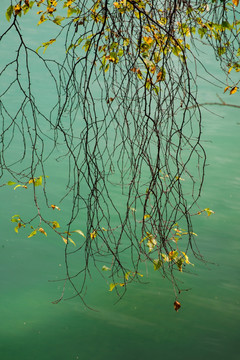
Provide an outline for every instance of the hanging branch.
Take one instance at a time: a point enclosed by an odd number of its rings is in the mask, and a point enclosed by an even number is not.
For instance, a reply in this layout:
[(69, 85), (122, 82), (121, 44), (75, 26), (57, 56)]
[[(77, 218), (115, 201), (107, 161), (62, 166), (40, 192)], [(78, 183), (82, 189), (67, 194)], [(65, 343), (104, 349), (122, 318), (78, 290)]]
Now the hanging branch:
[[(201, 1), (172, 1), (124, 0), (113, 3), (109, 0), (85, 1), (25, 1), (12, 1), (6, 13), (9, 26), (0, 37), (3, 48), (10, 35), (15, 35), (15, 49), (0, 72), (1, 79), (11, 72), (11, 77), (0, 95), (0, 113), (2, 118), (1, 151), (1, 177), (10, 180), (5, 184), (17, 187), (32, 188), (36, 215), (25, 221), (19, 216), (12, 217), (17, 233), (21, 227), (34, 227), (29, 237), (41, 233), (47, 235), (45, 227), (64, 240), (66, 273), (62, 294), (59, 301), (63, 298), (66, 284), (70, 284), (83, 303), (88, 281), (95, 268), (109, 280), (109, 291), (115, 290), (121, 299), (131, 281), (144, 281), (142, 271), (144, 263), (149, 262), (164, 277), (171, 279), (176, 293), (180, 291), (176, 276), (176, 270), (182, 272), (190, 263), (188, 253), (201, 260), (192, 226), (192, 216), (204, 212), (209, 216), (214, 212), (208, 208), (201, 210), (196, 206), (203, 184), (206, 155), (201, 142), (202, 123), (201, 106), (197, 99), (198, 66), (205, 68), (201, 62), (201, 47), (207, 44), (213, 51), (227, 77), (226, 84), (219, 82), (231, 95), (238, 91), (238, 82), (229, 76), (239, 71), (239, 41), (238, 1), (213, 1), (208, 5)], [(47, 191), (47, 167), (52, 158), (69, 165), (66, 174), (66, 193), (52, 204)], [(47, 23), (55, 35), (34, 50), (24, 36), (25, 15), (35, 18), (37, 12), (39, 32)], [(48, 79), (54, 104), (49, 112), (40, 102), (34, 78), (33, 62), (38, 62), (44, 77)], [(71, 197), (72, 207), (65, 224), (49, 219), (39, 202), (44, 197), (47, 209), (59, 210), (59, 202)], [(20, 142), (19, 151), (13, 163), (10, 156), (15, 141)], [(14, 91), (18, 99), (12, 108), (8, 101), (9, 94)], [(54, 56), (54, 48), (58, 45), (63, 50), (59, 56)], [(76, 271), (72, 265), (78, 256), (80, 265)], [(81, 220), (81, 230), (75, 230), (78, 225)]]

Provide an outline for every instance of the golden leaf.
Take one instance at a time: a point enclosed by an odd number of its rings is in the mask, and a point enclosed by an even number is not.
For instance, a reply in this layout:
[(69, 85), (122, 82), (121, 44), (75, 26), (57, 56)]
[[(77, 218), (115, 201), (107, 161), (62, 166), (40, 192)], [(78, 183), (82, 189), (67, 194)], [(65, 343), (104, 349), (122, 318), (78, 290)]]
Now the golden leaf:
[(53, 210), (56, 209), (60, 211), (60, 208), (57, 206), (52, 204), (51, 207)]
[(231, 95), (237, 92), (238, 88), (236, 85), (235, 87), (233, 87), (230, 91), (230, 95)]
[(91, 233), (90, 234), (91, 239), (94, 239), (97, 235), (97, 231), (95, 230)]
[(46, 236), (47, 236), (47, 234), (44, 229), (40, 227), (38, 230), (38, 231), (42, 233)]
[(232, 3), (236, 6), (238, 6), (239, 2), (239, 0), (232, 0)]
[(15, 15), (18, 15), (21, 11), (22, 9), (20, 4), (18, 4), (14, 7)]

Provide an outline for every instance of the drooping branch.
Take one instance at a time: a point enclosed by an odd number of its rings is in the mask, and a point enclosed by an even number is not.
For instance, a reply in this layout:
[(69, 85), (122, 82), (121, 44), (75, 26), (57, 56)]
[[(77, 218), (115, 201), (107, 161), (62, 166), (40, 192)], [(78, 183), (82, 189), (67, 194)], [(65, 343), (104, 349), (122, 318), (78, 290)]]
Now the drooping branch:
[[(196, 244), (192, 224), (192, 214), (204, 212), (196, 208), (203, 184), (206, 155), (201, 143), (202, 117), (197, 97), (197, 66), (201, 65), (201, 48), (205, 43), (213, 49), (227, 76), (227, 89), (233, 93), (238, 90), (238, 81), (231, 80), (231, 73), (239, 71), (238, 52), (239, 22), (235, 19), (238, 13), (235, 6), (223, 1), (214, 1), (209, 6), (201, 1), (121, 1), (112, 3), (108, 0), (87, 1), (17, 1), (8, 8), (6, 16), (11, 23), (1, 36), (2, 45), (13, 31), (18, 41), (14, 53), (0, 71), (2, 79), (11, 69), (11, 78), (0, 95), (0, 111), (2, 119), (1, 150), (1, 176), (10, 179), (6, 184), (10, 185), (14, 182), (23, 187), (32, 187), (34, 203), (37, 213), (31, 219), (13, 218), (18, 228), (34, 224), (30, 237), (40, 233), (46, 234), (45, 225), (65, 242), (66, 279), (63, 284), (69, 283), (83, 302), (88, 280), (95, 268), (109, 279), (111, 292), (114, 288), (121, 298), (130, 282), (142, 279), (142, 263), (149, 262), (165, 277), (170, 278), (178, 290), (175, 271), (181, 271), (190, 263), (187, 254), (191, 251), (196, 258), (203, 259)], [(47, 209), (60, 209), (50, 202), (47, 189), (47, 163), (54, 158), (68, 166), (66, 173), (66, 192), (55, 200), (57, 204), (71, 196), (72, 205), (65, 223), (60, 225), (42, 210), (39, 204), (44, 196)], [(23, 35), (24, 17), (19, 19), (20, 13), (30, 16), (38, 8), (39, 32), (48, 22), (49, 30), (59, 28), (58, 34), (42, 44), (36, 51), (28, 43)], [(51, 111), (41, 104), (34, 79), (33, 60), (38, 63), (51, 88)], [(20, 136), (19, 156), (12, 162), (11, 155), (12, 147)], [(11, 91), (18, 93), (18, 100), (14, 107), (9, 106), (8, 97)], [(57, 44), (63, 50), (60, 57), (47, 55)], [(77, 270), (72, 266), (73, 260), (78, 255), (80, 265)], [(75, 231), (79, 219), (84, 219), (83, 229)], [(79, 247), (77, 238), (80, 234), (82, 241)], [(206, 208), (205, 212), (210, 215), (212, 211)]]

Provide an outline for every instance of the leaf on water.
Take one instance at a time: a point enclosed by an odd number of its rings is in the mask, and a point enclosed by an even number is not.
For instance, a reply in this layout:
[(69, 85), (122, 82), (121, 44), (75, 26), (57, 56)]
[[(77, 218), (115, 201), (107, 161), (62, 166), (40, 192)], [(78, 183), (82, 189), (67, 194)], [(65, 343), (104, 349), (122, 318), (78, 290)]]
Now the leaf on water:
[(110, 268), (105, 265), (103, 265), (102, 270), (103, 271), (109, 271), (112, 269)]
[(148, 214), (145, 214), (144, 216), (144, 220), (150, 218), (152, 216)]
[(82, 231), (80, 230), (76, 230), (71, 232), (76, 233), (77, 233), (85, 238), (86, 238), (86, 237)]
[(35, 230), (31, 233), (30, 234), (28, 237), (29, 238), (35, 235), (36, 235), (37, 231), (38, 230)]
[(18, 232), (19, 227), (17, 225), (14, 229), (17, 234)]
[(7, 185), (11, 186), (16, 184), (16, 182), (10, 181), (9, 182), (8, 180)]
[(109, 287), (109, 291), (111, 291), (120, 283), (110, 283)]
[(231, 95), (237, 92), (238, 88), (236, 85), (235, 87), (233, 87), (230, 91), (230, 95)]
[(174, 308), (177, 313), (178, 311), (181, 307), (181, 306), (180, 302), (176, 301), (174, 303)]

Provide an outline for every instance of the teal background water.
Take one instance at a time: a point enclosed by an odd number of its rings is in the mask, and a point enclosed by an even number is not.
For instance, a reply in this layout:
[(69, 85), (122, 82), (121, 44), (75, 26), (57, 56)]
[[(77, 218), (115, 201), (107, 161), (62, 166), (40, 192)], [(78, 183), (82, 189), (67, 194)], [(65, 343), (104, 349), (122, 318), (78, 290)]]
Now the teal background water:
[[(62, 283), (48, 281), (64, 277), (64, 244), (59, 243), (54, 237), (36, 237), (29, 239), (22, 233), (16, 234), (10, 221), (12, 214), (21, 211), (31, 214), (32, 206), (29, 195), (15, 191), (10, 187), (1, 188), (0, 245), (0, 276), (1, 292), (0, 351), (1, 359), (7, 360), (14, 359), (24, 360), (83, 359), (106, 360), (159, 358), (172, 359), (235, 359), (238, 355), (239, 343), (240, 267), (239, 263), (240, 237), (240, 168), (239, 164), (240, 144), (240, 122), (239, 109), (211, 106), (209, 111), (203, 111), (203, 139), (207, 155), (206, 177), (203, 192), (199, 203), (201, 208), (210, 207), (216, 213), (209, 218), (201, 216), (195, 218), (195, 231), (198, 235), (198, 246), (208, 263), (196, 262), (192, 273), (179, 275), (184, 287), (192, 289), (181, 295), (182, 308), (177, 314), (173, 309), (174, 295), (171, 284), (149, 269), (146, 285), (131, 284), (125, 297), (115, 305), (117, 299), (113, 293), (108, 292), (105, 282), (95, 276), (88, 286), (88, 304), (98, 311), (87, 310), (78, 299), (60, 302), (57, 306), (50, 303), (61, 295)], [(200, 101), (217, 101), (216, 92), (226, 101), (240, 105), (239, 92), (232, 96), (222, 94), (223, 90), (202, 81), (199, 88)], [(49, 184), (52, 189), (50, 195), (61, 190), (61, 185), (65, 180), (64, 167), (53, 159), (49, 166), (50, 181), (54, 174), (58, 176), (58, 184)], [(207, 55), (204, 60), (210, 70), (217, 76), (222, 76), (212, 56)], [(31, 34), (26, 32), (34, 45), (41, 43), (42, 39), (33, 27)], [(46, 103), (46, 97), (41, 91), (46, 85), (41, 82), (42, 76), (35, 67), (36, 79), (41, 85), (39, 91)], [(14, 46), (14, 39), (11, 39), (11, 46), (6, 43), (4, 55), (8, 57)], [(71, 204), (69, 200), (60, 216), (64, 216)]]

